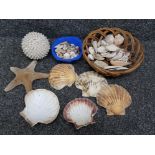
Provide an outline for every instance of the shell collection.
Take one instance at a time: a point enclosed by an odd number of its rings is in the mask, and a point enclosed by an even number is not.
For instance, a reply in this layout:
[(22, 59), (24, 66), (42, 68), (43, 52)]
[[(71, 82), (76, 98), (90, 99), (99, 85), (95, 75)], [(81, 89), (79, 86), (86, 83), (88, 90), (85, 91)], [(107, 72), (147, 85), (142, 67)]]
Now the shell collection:
[(63, 113), (64, 119), (69, 122), (74, 124), (76, 128), (77, 129), (82, 128), (80, 127), (86, 126), (90, 124), (94, 124), (95, 123), (93, 119), (93, 118), (96, 113), (98, 108), (97, 107), (91, 100), (84, 98), (78, 98), (76, 99), (75, 99), (69, 102), (65, 107)]
[[(37, 79), (48, 78), (50, 86), (57, 90), (60, 90), (67, 86), (70, 87), (75, 83), (76, 88), (81, 89), (83, 97), (95, 97), (97, 101), (97, 104), (106, 109), (107, 115), (125, 115), (125, 109), (130, 106), (132, 101), (131, 97), (129, 93), (126, 89), (121, 86), (114, 84), (108, 84), (107, 80), (101, 75), (94, 71), (88, 71), (83, 73), (79, 75), (75, 72), (74, 66), (70, 64), (58, 64), (53, 67), (50, 71), (50, 73), (42, 73), (34, 71), (37, 61), (33, 60), (26, 68), (22, 69), (15, 67), (10, 67), (10, 69), (16, 76), (7, 86), (4, 90), (7, 92), (11, 90), (15, 87), (22, 84), (25, 88), (27, 93), (25, 96), (25, 109), (19, 114), (32, 126), (41, 123), (45, 124), (52, 123), (57, 117), (59, 113), (60, 107), (59, 101), (57, 96), (52, 92), (48, 90), (44, 89), (40, 89), (32, 90), (32, 82)], [(88, 49), (88, 58), (92, 61), (98, 66), (105, 69), (112, 70), (126, 70), (131, 63), (129, 60), (130, 54), (131, 53), (119, 47), (124, 43), (124, 37), (118, 33), (115, 37), (111, 34), (110, 34), (103, 39), (98, 41), (92, 41), (91, 45)], [(95, 103), (93, 103), (90, 99), (84, 98), (76, 98), (65, 105), (63, 112), (63, 116), (66, 121), (74, 124), (77, 130), (90, 124), (94, 124), (94, 117), (98, 109)], [(35, 32), (29, 32), (22, 40), (22, 48), (25, 55), (31, 59), (41, 59), (47, 55), (49, 51), (49, 41), (43, 34)], [(62, 42), (55, 47), (56, 54), (61, 58), (68, 59), (76, 57), (79, 53), (79, 48), (73, 44), (69, 44), (68, 42)]]
[(132, 64), (131, 63), (129, 60), (130, 56), (131, 56), (129, 51), (127, 51), (124, 49), (120, 47), (124, 42), (124, 38), (122, 35), (118, 34), (115, 36), (112, 35), (114, 34), (109, 34), (103, 39), (98, 41), (92, 40), (91, 44), (88, 48), (88, 56), (89, 60), (94, 61), (94, 65), (95, 64), (99, 67), (103, 68), (107, 70), (124, 70), (128, 69), (128, 66)]
[(54, 47), (56, 48), (55, 51), (58, 57), (65, 59), (71, 59), (77, 57), (79, 54), (79, 47), (74, 45), (75, 44), (71, 44), (67, 42), (63, 42)]

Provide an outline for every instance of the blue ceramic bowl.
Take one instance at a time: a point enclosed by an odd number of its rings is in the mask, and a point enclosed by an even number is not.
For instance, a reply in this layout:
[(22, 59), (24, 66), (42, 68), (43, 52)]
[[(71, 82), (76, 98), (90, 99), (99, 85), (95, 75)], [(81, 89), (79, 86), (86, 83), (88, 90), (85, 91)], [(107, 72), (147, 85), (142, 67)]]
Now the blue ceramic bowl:
[[(52, 43), (51, 44), (51, 52), (54, 58), (58, 61), (71, 63), (71, 62), (79, 60), (82, 56), (82, 41), (77, 37), (72, 36), (68, 36), (66, 37), (62, 37), (57, 39)], [(65, 59), (58, 57), (55, 51), (56, 47), (55, 49), (55, 46), (63, 42), (64, 42), (66, 41), (71, 44), (75, 44), (74, 45), (79, 47), (79, 53), (80, 51), (79, 55), (76, 55), (78, 56), (70, 59)]]

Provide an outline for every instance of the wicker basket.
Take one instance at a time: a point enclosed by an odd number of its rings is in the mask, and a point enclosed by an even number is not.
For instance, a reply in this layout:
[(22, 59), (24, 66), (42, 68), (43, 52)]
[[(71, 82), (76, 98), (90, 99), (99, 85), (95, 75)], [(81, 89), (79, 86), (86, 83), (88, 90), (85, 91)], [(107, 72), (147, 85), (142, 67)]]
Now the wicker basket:
[[(129, 32), (123, 30), (119, 28), (102, 28), (95, 30), (88, 34), (88, 36), (84, 39), (83, 46), (83, 54), (84, 58), (88, 63), (95, 71), (104, 75), (107, 76), (115, 77), (133, 72), (136, 69), (140, 66), (144, 59), (144, 50), (142, 45), (139, 40), (135, 37)], [(100, 67), (98, 67), (95, 63), (94, 65), (94, 61), (90, 61), (88, 58), (88, 48), (91, 44), (91, 41), (94, 40), (98, 41), (100, 39), (104, 38), (107, 34), (112, 33), (115, 37), (115, 35), (120, 34), (125, 38), (124, 43), (119, 47), (123, 48), (128, 51), (131, 51), (131, 55), (129, 59), (130, 62), (132, 62), (132, 65), (128, 68), (130, 69), (124, 70), (118, 70), (116, 71), (106, 70)]]

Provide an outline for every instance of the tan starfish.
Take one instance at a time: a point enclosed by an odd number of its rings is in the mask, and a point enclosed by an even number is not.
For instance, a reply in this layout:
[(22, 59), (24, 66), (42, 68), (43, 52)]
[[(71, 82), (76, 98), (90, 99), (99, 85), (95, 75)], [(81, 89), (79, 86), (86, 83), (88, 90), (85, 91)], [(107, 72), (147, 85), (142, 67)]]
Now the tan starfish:
[(27, 67), (22, 69), (15, 67), (10, 67), (10, 69), (14, 74), (15, 72), (16, 77), (8, 84), (4, 90), (5, 91), (7, 92), (11, 90), (17, 86), (22, 84), (22, 86), (23, 84), (26, 90), (26, 92), (30, 92), (28, 91), (32, 90), (32, 82), (35, 80), (44, 78), (48, 78), (49, 74), (45, 73), (35, 72), (34, 70), (37, 63), (37, 61), (32, 61)]

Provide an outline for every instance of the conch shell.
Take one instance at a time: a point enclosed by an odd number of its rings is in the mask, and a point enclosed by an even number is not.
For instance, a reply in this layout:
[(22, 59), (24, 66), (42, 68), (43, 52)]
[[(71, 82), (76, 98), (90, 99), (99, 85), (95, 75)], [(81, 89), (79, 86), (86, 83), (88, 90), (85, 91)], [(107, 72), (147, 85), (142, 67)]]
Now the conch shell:
[(105, 108), (106, 108), (107, 114), (108, 115), (125, 115), (125, 109), (130, 106), (132, 100), (130, 95), (126, 89), (121, 86), (113, 84), (109, 85), (106, 85), (101, 88), (97, 95), (97, 104)]
[(55, 66), (51, 69), (49, 76), (49, 82), (52, 87), (58, 90), (59, 90), (65, 87), (66, 86), (70, 86), (68, 87), (73, 86), (71, 85), (75, 82), (77, 75), (75, 72), (73, 65), (69, 64), (59, 64)]

